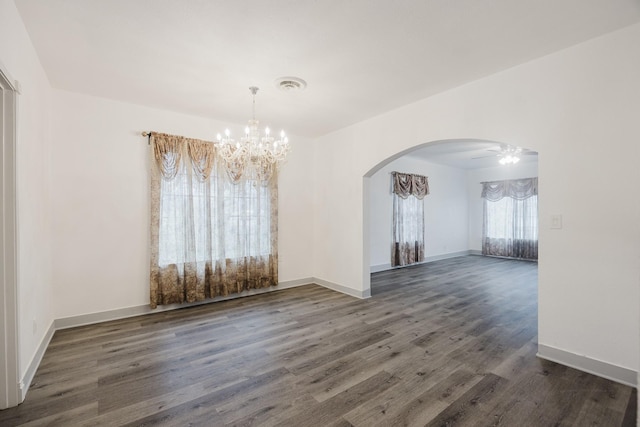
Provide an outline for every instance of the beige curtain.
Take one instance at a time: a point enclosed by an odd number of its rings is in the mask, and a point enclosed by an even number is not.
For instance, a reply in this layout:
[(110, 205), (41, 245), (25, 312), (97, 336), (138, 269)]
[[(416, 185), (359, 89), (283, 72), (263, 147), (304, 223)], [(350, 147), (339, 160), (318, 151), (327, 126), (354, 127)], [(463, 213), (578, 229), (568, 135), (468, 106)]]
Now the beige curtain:
[(213, 143), (160, 133), (151, 133), (151, 244), (150, 307), (166, 304), (192, 302), (277, 285), (278, 281), (277, 258), (277, 172), (267, 182), (248, 177), (232, 181), (218, 158)]

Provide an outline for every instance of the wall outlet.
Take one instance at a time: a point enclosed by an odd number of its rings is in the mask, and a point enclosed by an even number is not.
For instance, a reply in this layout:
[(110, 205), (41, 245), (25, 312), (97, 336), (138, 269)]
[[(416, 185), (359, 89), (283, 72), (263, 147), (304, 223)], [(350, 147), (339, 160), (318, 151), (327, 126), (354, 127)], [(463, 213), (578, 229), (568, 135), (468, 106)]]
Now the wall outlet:
[(551, 215), (551, 224), (550, 228), (553, 229), (562, 229), (562, 215), (558, 214), (553, 214), (555, 215)]

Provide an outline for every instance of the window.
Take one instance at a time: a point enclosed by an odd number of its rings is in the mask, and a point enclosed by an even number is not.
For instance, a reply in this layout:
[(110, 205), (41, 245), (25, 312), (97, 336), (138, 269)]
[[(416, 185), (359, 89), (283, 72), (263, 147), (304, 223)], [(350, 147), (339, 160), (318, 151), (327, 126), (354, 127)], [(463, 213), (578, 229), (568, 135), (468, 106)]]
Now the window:
[(392, 172), (393, 200), (393, 229), (391, 266), (401, 266), (424, 261), (424, 205), (423, 200), (429, 191), (427, 177), (419, 175)]
[(208, 142), (152, 132), (151, 227), (151, 305), (200, 301), (207, 298), (277, 285), (277, 172), (266, 182), (249, 175), (230, 178), (221, 160), (216, 157), (216, 149)]
[[(159, 235), (159, 265), (164, 266), (177, 263), (194, 262), (204, 262), (208, 260), (237, 259), (247, 256), (268, 256), (271, 252), (271, 188), (253, 180), (247, 180), (235, 183), (227, 179), (218, 180), (215, 176), (204, 182), (191, 178), (184, 170), (171, 181), (161, 180), (161, 192)], [(189, 231), (193, 232), (191, 236), (184, 235)]]
[(482, 253), (487, 255), (536, 260), (538, 255), (538, 233), (537, 178), (483, 183), (484, 213), (484, 219)]

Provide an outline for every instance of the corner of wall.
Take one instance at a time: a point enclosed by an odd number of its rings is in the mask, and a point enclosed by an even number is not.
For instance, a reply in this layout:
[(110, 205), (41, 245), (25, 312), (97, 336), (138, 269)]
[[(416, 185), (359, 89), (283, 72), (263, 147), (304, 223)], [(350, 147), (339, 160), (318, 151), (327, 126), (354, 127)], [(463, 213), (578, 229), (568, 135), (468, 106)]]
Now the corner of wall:
[(20, 402), (24, 401), (28, 390), (31, 384), (48, 346), (55, 332), (55, 322), (51, 320), (51, 322), (38, 346), (37, 347), (35, 352), (20, 379), (19, 385), (20, 391)]

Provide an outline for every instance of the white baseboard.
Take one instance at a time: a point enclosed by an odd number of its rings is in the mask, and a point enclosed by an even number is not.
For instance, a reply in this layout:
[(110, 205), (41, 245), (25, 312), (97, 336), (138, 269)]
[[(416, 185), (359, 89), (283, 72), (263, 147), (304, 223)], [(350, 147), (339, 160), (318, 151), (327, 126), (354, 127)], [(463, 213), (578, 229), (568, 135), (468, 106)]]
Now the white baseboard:
[(390, 270), (398, 267), (392, 267), (390, 263), (386, 263), (388, 264), (384, 264), (374, 265), (370, 266), (370, 273), (376, 273), (378, 272)]
[(59, 330), (64, 329), (131, 317), (147, 314), (155, 313), (216, 302), (276, 291), (314, 283), (314, 278), (304, 278), (295, 280), (280, 282), (277, 286), (263, 289), (253, 289), (237, 294), (205, 300), (193, 303), (163, 305), (155, 309), (151, 309), (148, 305), (133, 306), (105, 311), (85, 314), (57, 319), (55, 321), (55, 330)]
[(442, 254), (425, 257), (425, 260), (423, 262), (411, 264), (406, 266), (392, 267), (390, 263), (384, 264), (374, 265), (370, 267), (370, 273), (375, 273), (414, 265), (427, 263), (446, 259), (459, 257), (469, 255), (474, 253), (472, 252), (478, 252), (478, 254), (482, 254), (480, 251), (476, 251), (464, 250), (466, 251), (461, 251)]
[(622, 367), (574, 353), (541, 344), (538, 344), (538, 351), (537, 356), (543, 359), (558, 363), (564, 365), (601, 377), (633, 387), (638, 387), (638, 373), (634, 370)]
[(317, 278), (313, 278), (313, 283), (317, 284), (324, 287), (341, 293), (361, 299), (371, 298), (371, 293), (370, 289), (363, 291), (359, 291), (355, 289), (347, 287), (322, 279)]
[(19, 383), (20, 402), (23, 402), (33, 379), (51, 340), (55, 332), (55, 322), (51, 322), (51, 323), (44, 336), (37, 348), (36, 351)]
[(317, 284), (332, 290), (362, 299), (370, 297), (370, 289), (366, 292), (362, 292), (321, 279), (311, 277), (282, 282), (274, 287), (262, 289), (255, 289), (232, 295), (210, 299), (193, 303), (175, 304), (165, 305), (152, 309), (147, 305), (134, 306), (56, 319), (54, 322), (55, 330), (59, 330), (109, 321), (122, 319), (142, 315), (161, 312), (206, 304), (249, 296), (267, 293), (290, 288), (312, 284)]
[(473, 250), (469, 250), (469, 255), (482, 255), (482, 250), (477, 250), (471, 249)]

